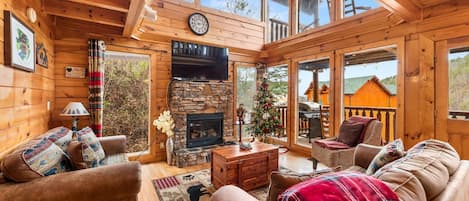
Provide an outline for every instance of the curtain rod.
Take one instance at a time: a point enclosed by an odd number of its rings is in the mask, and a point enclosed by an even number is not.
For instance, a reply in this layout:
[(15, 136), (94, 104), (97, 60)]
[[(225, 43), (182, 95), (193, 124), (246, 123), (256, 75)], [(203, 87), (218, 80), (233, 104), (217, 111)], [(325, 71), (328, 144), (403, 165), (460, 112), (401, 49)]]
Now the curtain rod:
[(143, 50), (147, 50), (155, 52), (165, 53), (169, 53), (168, 52), (167, 50), (163, 50), (155, 49), (147, 48), (143, 47), (145, 48), (135, 47), (122, 45), (112, 44), (112, 43), (108, 45), (111, 46), (121, 47), (135, 49)]

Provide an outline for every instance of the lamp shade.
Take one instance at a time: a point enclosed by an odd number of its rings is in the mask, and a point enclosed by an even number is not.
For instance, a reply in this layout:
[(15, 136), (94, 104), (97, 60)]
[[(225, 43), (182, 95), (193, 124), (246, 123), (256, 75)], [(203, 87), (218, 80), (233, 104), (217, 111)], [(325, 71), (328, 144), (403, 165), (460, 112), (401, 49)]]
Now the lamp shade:
[(63, 110), (61, 114), (59, 115), (64, 116), (85, 116), (89, 115), (89, 113), (81, 102), (70, 102)]

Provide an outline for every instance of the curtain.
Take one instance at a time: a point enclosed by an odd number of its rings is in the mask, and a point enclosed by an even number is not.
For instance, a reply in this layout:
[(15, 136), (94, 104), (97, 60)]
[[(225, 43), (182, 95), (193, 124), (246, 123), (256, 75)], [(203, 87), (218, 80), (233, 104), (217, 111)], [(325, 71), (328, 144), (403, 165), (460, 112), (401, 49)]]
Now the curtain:
[(90, 126), (93, 130), (97, 137), (102, 137), (103, 109), (104, 83), (104, 58), (105, 46), (104, 41), (92, 39), (88, 41), (89, 53), (89, 70), (88, 68), (89, 76), (89, 88), (90, 122)]

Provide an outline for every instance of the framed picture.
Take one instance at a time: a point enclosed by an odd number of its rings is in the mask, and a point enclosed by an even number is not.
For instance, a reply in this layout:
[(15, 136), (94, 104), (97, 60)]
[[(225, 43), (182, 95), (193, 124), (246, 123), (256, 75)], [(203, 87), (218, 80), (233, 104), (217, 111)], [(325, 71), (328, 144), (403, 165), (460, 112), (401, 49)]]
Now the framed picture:
[(48, 67), (48, 61), (47, 50), (45, 48), (43, 43), (38, 43), (36, 47), (36, 63), (46, 68)]
[(28, 27), (22, 22), (12, 13), (9, 11), (4, 11), (5, 35), (5, 64), (30, 72), (34, 72), (35, 68), (35, 36), (33, 30)]

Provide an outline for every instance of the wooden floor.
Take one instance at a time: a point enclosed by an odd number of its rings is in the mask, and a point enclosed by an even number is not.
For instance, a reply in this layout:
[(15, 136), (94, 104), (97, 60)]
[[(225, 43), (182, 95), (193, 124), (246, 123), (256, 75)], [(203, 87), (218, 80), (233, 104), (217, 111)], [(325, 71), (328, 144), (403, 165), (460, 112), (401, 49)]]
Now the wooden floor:
[[(169, 166), (164, 162), (158, 162), (160, 163), (155, 163), (143, 165), (142, 170), (142, 186), (141, 191), (138, 196), (140, 201), (159, 201), (151, 181), (155, 179), (160, 178), (196, 171), (202, 169), (210, 168), (210, 163), (205, 164), (201, 165), (184, 168), (178, 168), (174, 166)], [(279, 161), (279, 165), (281, 166), (297, 172), (302, 173), (312, 172), (312, 161), (307, 159), (311, 156), (302, 155), (290, 151), (284, 154), (280, 154)], [(318, 169), (325, 168), (320, 163)]]

